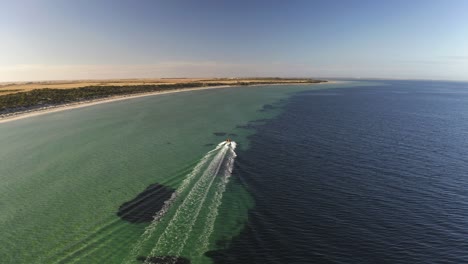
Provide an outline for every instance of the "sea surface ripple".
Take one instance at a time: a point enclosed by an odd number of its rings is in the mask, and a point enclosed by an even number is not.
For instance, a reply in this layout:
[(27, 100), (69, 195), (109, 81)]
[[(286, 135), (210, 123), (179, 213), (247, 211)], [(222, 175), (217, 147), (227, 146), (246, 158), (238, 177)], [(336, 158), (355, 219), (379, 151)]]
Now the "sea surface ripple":
[(209, 253), (217, 263), (468, 263), (468, 139), (468, 83), (442, 82), (390, 81), (382, 85), (364, 87), (336, 89), (332, 92), (310, 91), (299, 93), (291, 99), (279, 117), (257, 127), (257, 133), (251, 137), (251, 149), (239, 153), (235, 169), (236, 174), (254, 197), (256, 206), (250, 212), (247, 226), (240, 236), (233, 240), (228, 249)]

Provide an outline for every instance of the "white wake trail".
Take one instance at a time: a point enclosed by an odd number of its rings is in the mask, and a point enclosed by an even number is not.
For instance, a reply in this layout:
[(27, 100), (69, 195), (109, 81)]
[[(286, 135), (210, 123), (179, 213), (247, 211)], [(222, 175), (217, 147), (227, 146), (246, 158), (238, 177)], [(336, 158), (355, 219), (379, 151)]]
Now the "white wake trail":
[(231, 149), (229, 150), (227, 163), (224, 170), (220, 176), (221, 180), (217, 185), (215, 194), (209, 207), (209, 213), (205, 222), (204, 229), (198, 240), (197, 247), (196, 251), (198, 255), (202, 255), (208, 250), (209, 244), (209, 239), (214, 229), (215, 221), (218, 215), (219, 206), (221, 205), (224, 192), (231, 176), (234, 164), (234, 160), (237, 156), (234, 151), (236, 147), (235, 142), (231, 142)]
[(150, 239), (157, 227), (159, 222), (180, 194), (184, 192), (191, 184), (196, 175), (198, 175), (200, 171), (206, 164), (209, 160), (213, 153), (217, 151), (225, 145), (223, 141), (222, 143), (218, 144), (216, 148), (208, 152), (197, 164), (188, 176), (184, 180), (179, 187), (164, 204), (160, 211), (157, 212), (153, 217), (153, 219), (149, 226), (145, 228), (145, 231), (137, 242), (133, 247), (130, 253), (127, 258), (122, 262), (128, 264), (133, 262), (137, 256), (141, 249), (144, 243)]
[(176, 212), (169, 224), (159, 238), (155, 246), (148, 257), (145, 263), (149, 263), (149, 258), (163, 252), (157, 252), (161, 249), (166, 248), (170, 248), (169, 254), (172, 256), (179, 256), (182, 251), (196, 221), (203, 205), (205, 201), (210, 188), (222, 164), (225, 155), (229, 148), (225, 143), (222, 149), (215, 156), (211, 162), (185, 198), (182, 204), (178, 207)]
[[(221, 200), (233, 168), (234, 160), (236, 156), (234, 150), (236, 146), (236, 142), (222, 142), (215, 151), (218, 151), (207, 165), (204, 171), (200, 171), (201, 175), (188, 192), (183, 201), (177, 208), (165, 229), (157, 241), (155, 245), (146, 259), (145, 263), (149, 264), (152, 257), (159, 256), (171, 256), (173, 262), (181, 255), (189, 238), (193, 240), (191, 237), (194, 226), (203, 223), (203, 231), (199, 240), (200, 246), (195, 246), (200, 249), (193, 251), (201, 256), (209, 245), (209, 238), (214, 228), (214, 223), (218, 213), (218, 208), (221, 204)], [(209, 193), (213, 193), (212, 186), (215, 186), (214, 195), (207, 199)], [(207, 213), (201, 213), (203, 208), (207, 208)], [(214, 184), (215, 180), (219, 182)]]

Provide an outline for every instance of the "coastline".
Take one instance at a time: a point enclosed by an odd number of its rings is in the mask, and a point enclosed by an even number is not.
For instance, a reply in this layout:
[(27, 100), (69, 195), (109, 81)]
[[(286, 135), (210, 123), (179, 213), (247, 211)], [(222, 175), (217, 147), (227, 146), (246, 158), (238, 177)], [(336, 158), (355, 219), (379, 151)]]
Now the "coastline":
[(149, 96), (153, 96), (158, 95), (192, 91), (199, 90), (218, 89), (222, 88), (245, 87), (253, 86), (276, 85), (304, 85), (327, 84), (336, 84), (337, 81), (327, 81), (323, 83), (285, 83), (263, 84), (255, 84), (243, 86), (235, 85), (227, 85), (213, 86), (190, 88), (183, 88), (166, 91), (160, 91), (144, 93), (125, 95), (113, 96), (109, 97), (70, 103), (48, 106), (16, 112), (0, 115), (0, 124), (45, 114), (64, 111), (74, 109), (101, 104)]

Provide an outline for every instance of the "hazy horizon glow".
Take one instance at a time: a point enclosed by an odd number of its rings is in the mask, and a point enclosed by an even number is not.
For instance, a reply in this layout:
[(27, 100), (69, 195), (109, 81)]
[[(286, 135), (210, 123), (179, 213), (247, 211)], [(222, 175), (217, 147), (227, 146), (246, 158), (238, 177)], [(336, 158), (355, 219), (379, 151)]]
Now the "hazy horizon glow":
[(424, 1), (249, 1), (76, 1), (31, 1), (0, 2), (0, 82), (69, 79), (149, 78), (170, 77), (234, 77), (257, 76), (300, 77), (341, 77), (468, 80), (468, 1), (461, 0), (443, 1), (432, 0)]

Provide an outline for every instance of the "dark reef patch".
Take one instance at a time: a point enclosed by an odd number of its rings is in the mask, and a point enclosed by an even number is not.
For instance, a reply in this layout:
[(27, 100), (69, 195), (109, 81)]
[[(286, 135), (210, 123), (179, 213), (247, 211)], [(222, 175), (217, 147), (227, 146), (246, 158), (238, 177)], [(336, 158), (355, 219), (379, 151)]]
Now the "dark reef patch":
[(208, 143), (203, 146), (214, 146), (216, 144), (212, 143)]
[(264, 118), (263, 119), (259, 119), (251, 121), (253, 123), (264, 123), (271, 120)]
[(254, 125), (253, 125), (249, 123), (245, 125), (237, 125), (236, 128), (247, 129), (253, 129), (254, 127)]
[(117, 214), (121, 219), (133, 223), (152, 222), (154, 214), (160, 210), (164, 204), (165, 201), (169, 199), (175, 190), (160, 184), (152, 184), (130, 201), (123, 203), (119, 208)]
[[(247, 124), (243, 125), (237, 125), (236, 128), (247, 129), (254, 129), (259, 126), (264, 124), (266, 122), (270, 120), (268, 119), (256, 119), (258, 120), (249, 121)], [(233, 135), (235, 135), (234, 133)]]
[(189, 264), (191, 263), (189, 259), (183, 257), (171, 256), (157, 256), (149, 257), (147, 260), (147, 257), (141, 256), (137, 257), (137, 259), (138, 261), (150, 263), (155, 264)]
[(224, 132), (214, 132), (213, 134), (216, 136), (224, 136), (228, 133)]
[(278, 108), (273, 105), (269, 104), (264, 104), (266, 105), (263, 105), (262, 109), (258, 110), (258, 111), (262, 112), (275, 109)]
[(239, 136), (237, 134), (233, 133), (229, 133), (228, 136), (230, 136), (234, 137)]

